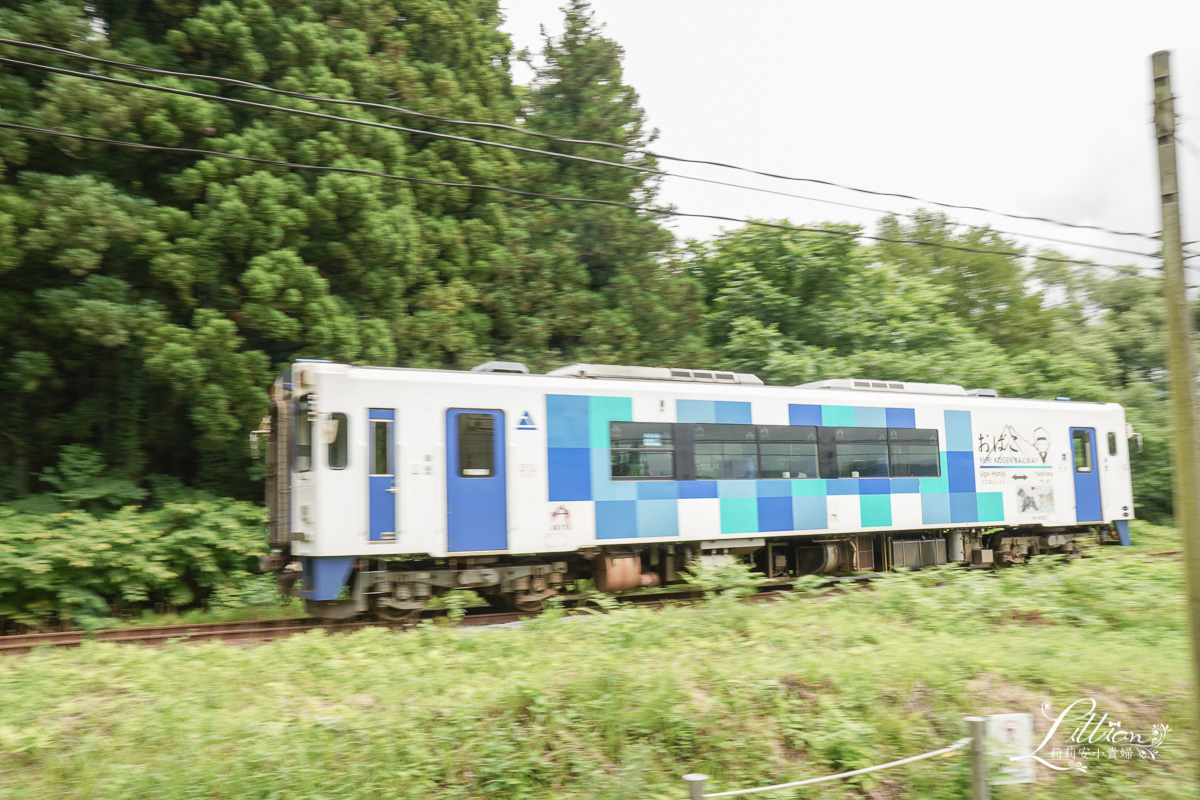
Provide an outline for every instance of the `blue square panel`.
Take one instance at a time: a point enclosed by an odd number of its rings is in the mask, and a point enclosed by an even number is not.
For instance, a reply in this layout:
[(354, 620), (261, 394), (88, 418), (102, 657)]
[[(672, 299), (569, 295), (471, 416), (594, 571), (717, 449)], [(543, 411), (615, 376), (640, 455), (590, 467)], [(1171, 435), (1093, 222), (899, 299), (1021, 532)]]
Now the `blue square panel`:
[[(550, 447), (548, 453), (548, 484), (550, 501), (591, 500), (591, 465), (590, 450), (586, 447), (576, 448)], [(586, 439), (586, 427), (583, 439)]]
[(792, 494), (791, 480), (761, 480), (757, 481), (757, 495), (760, 497), (790, 497)]
[(792, 501), (794, 530), (818, 530), (828, 528), (828, 524), (826, 498), (822, 496), (793, 496)]
[(676, 401), (676, 407), (677, 421), (681, 423), (716, 423), (715, 401), (687, 400), (681, 399)]
[(900, 494), (919, 493), (921, 489), (921, 479), (917, 478), (895, 478), (891, 480), (891, 494)]
[(951, 515), (951, 522), (958, 523), (970, 523), (979, 522), (976, 498), (974, 492), (966, 492), (958, 493), (952, 492), (948, 495)]
[(975, 477), (974, 454), (970, 452), (957, 452), (951, 451), (946, 454), (947, 460), (947, 473), (949, 490), (951, 493), (975, 491)]
[(716, 481), (682, 481), (677, 484), (680, 499), (713, 498), (718, 497), (718, 486)]
[(758, 531), (782, 531), (793, 530), (793, 505), (791, 497), (758, 497)]
[(876, 478), (872, 479), (863, 479), (859, 480), (859, 493), (862, 495), (882, 495), (891, 493), (891, 483), (889, 479), (883, 478)]
[(752, 498), (757, 496), (757, 481), (751, 480), (724, 480), (717, 481), (718, 487), (718, 495), (722, 498)]
[(915, 429), (915, 409), (886, 408), (886, 427), (890, 428), (905, 429)]
[(666, 538), (678, 536), (678, 518), (677, 503), (673, 500), (644, 500), (638, 502), (636, 511), (637, 523), (637, 535), (641, 538)]
[(614, 539), (635, 538), (637, 534), (637, 501), (599, 501), (595, 503), (596, 515), (596, 539)]
[(949, 494), (921, 494), (922, 512), (922, 522), (927, 525), (934, 524), (946, 524), (951, 522), (951, 514)]
[(588, 398), (584, 396), (560, 395), (546, 395), (546, 421), (549, 448), (585, 448), (589, 446)]
[(674, 481), (662, 480), (648, 480), (635, 482), (637, 486), (637, 496), (639, 500), (674, 500), (678, 498), (678, 483)]
[(971, 423), (971, 415), (969, 411), (952, 411), (948, 410), (944, 412), (946, 428), (947, 451), (972, 452), (973, 450)]
[(730, 424), (751, 424), (751, 406), (750, 402), (720, 401), (715, 401), (715, 422)]
[(637, 488), (638, 482), (629, 480), (615, 481), (611, 479), (611, 455), (609, 449), (590, 448), (592, 499), (597, 500), (635, 500), (637, 496)]
[(855, 495), (859, 494), (859, 479), (847, 478), (841, 478), (839, 479), (831, 479), (826, 481), (826, 490), (828, 495)]
[(862, 407), (855, 407), (854, 411), (855, 421), (855, 426), (860, 427), (867, 427), (882, 428), (886, 427), (886, 410), (882, 408)]
[(818, 426), (822, 425), (821, 411), (821, 406), (817, 405), (795, 404), (789, 404), (789, 424), (796, 426)]

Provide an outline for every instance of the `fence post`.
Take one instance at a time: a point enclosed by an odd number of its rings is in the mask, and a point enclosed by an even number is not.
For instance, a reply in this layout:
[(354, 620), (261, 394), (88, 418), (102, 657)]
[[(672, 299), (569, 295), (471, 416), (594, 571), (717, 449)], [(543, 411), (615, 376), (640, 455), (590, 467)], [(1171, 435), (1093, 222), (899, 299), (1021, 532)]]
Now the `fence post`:
[(709, 776), (697, 773), (690, 773), (683, 776), (683, 780), (687, 781), (689, 785), (689, 800), (703, 800), (705, 791), (705, 783)]
[(988, 774), (985, 747), (986, 718), (978, 716), (969, 716), (964, 718), (968, 724), (971, 737), (971, 800), (988, 800), (989, 794)]

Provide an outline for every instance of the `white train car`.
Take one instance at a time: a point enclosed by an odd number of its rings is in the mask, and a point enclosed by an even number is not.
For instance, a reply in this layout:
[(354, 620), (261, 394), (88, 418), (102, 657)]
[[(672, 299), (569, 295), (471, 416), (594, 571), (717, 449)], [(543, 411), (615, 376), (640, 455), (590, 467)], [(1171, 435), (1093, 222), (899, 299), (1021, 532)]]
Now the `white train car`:
[(1076, 551), (1076, 538), (1086, 535), (1128, 543), (1133, 506), (1126, 420), (1118, 404), (999, 398), (994, 392), (944, 385), (848, 380), (789, 387), (767, 386), (750, 374), (576, 364), (544, 375), (528, 375), (522, 365), (494, 362), (470, 372), (368, 367), (300, 360), (279, 378), (273, 390), (268, 485), (272, 554), (263, 564), (321, 615), (342, 616), (369, 610), (391, 618), (418, 613), (432, 597), (452, 588), (471, 588), (523, 608), (534, 607), (571, 581), (591, 577), (602, 591), (620, 591), (676, 580), (676, 571), (698, 556), (746, 557), (772, 577), (962, 562), (979, 566), (1022, 562), (1029, 554)]

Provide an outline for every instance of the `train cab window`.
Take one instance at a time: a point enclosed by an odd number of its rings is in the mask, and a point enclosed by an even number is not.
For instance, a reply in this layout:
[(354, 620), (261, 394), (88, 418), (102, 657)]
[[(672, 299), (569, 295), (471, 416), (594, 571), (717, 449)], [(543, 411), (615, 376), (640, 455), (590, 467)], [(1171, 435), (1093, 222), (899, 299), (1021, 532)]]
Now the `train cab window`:
[(940, 473), (940, 451), (937, 431), (932, 429), (888, 429), (888, 443), (890, 466), (891, 477), (938, 477)]
[(337, 470), (344, 469), (348, 462), (348, 422), (347, 415), (343, 413), (333, 413), (327, 423), (326, 441), (328, 442), (327, 462), (329, 467)]
[(1072, 444), (1074, 456), (1075, 471), (1081, 473), (1093, 472), (1091, 445), (1091, 436), (1089, 431), (1077, 430), (1072, 432)]
[(309, 472), (312, 467), (312, 448), (313, 424), (309, 414), (313, 408), (309, 394), (299, 398), (297, 405), (296, 417), (295, 466), (297, 472)]
[(758, 453), (755, 427), (750, 424), (696, 424), (693, 429), (695, 473), (698, 480), (728, 479), (752, 479), (758, 477)]
[(1112, 432), (1107, 433), (1108, 447), (1109, 456), (1113, 456), (1117, 455), (1117, 441), (1116, 434)]
[(758, 426), (756, 430), (759, 450), (759, 477), (766, 479), (785, 479), (816, 478), (818, 474), (818, 452), (816, 428), (809, 426)]
[(494, 428), (495, 418), (490, 414), (469, 414), (465, 413), (458, 416), (458, 477), (471, 478), (487, 478), (493, 476), (494, 466)]
[(675, 447), (674, 424), (664, 424), (624, 422), (611, 422), (610, 427), (611, 461), (611, 473), (613, 478), (658, 479), (675, 479)]
[(836, 474), (838, 478), (856, 478), (889, 477), (887, 428), (869, 428), (843, 427), (834, 429), (836, 465)]

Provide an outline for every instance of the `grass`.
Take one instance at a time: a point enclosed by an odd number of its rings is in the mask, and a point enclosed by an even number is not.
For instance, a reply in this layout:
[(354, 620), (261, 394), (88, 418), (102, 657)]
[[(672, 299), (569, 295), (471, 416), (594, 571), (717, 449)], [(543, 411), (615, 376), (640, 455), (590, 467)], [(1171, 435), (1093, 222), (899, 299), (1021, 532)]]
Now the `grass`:
[[(1093, 557), (1065, 565), (1051, 560), (994, 574), (943, 569), (896, 575), (862, 591), (743, 605), (723, 596), (696, 607), (651, 611), (636, 609), (566, 620), (560, 611), (515, 629), (461, 629), (431, 624), (404, 635), (376, 628), (333, 637), (316, 632), (258, 646), (180, 645), (157, 649), (100, 643), (0, 660), (0, 794), (12, 798), (530, 798), (682, 798), (687, 790), (679, 775), (696, 770), (711, 775), (709, 791), (748, 787), (853, 769), (942, 747), (965, 735), (963, 715), (1060, 708), (1088, 696), (1133, 730), (1161, 722), (1172, 728), (1157, 760), (1101, 759), (1085, 774), (1041, 774), (1038, 785), (993, 788), (995, 798), (1192, 798), (1194, 789), (1181, 562), (1145, 553), (1178, 548), (1173, 531), (1138, 525), (1136, 548), (1102, 548)], [(915, 763), (892, 772), (771, 795), (767, 798), (966, 798), (965, 756)]]

